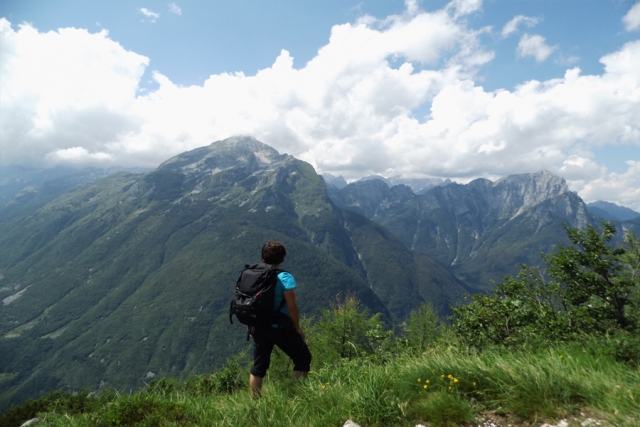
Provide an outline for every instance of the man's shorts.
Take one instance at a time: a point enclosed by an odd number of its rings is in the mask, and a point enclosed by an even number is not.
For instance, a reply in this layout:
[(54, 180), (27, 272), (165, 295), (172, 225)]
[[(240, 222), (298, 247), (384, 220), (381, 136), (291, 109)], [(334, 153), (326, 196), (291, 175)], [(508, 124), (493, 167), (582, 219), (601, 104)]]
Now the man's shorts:
[(254, 364), (250, 371), (252, 375), (261, 378), (265, 376), (270, 364), (270, 358), (274, 345), (278, 346), (293, 362), (294, 366), (293, 371), (307, 372), (310, 370), (311, 354), (306, 344), (294, 328), (287, 327), (281, 328), (267, 327), (265, 328), (251, 328), (251, 334), (254, 340)]

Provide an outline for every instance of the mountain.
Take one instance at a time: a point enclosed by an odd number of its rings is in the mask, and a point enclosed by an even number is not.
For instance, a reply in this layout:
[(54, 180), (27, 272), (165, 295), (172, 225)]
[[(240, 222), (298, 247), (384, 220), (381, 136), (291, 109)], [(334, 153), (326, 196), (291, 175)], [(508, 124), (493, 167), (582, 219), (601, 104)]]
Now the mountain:
[(605, 220), (616, 221), (626, 221), (638, 218), (640, 217), (640, 213), (628, 208), (604, 201), (596, 201), (586, 205), (589, 212), (598, 216)]
[[(439, 178), (402, 178), (400, 177), (386, 178), (379, 175), (371, 175), (360, 179), (356, 183), (367, 181), (378, 180), (382, 181), (390, 187), (397, 185), (405, 185), (411, 188), (414, 193), (419, 195), (423, 194), (430, 189), (437, 186), (444, 186), (453, 182), (449, 179), (443, 180)], [(321, 174), (327, 184), (335, 187), (338, 189), (342, 189), (348, 185), (347, 181), (341, 176), (335, 176), (329, 173)]]
[[(453, 182), (449, 179), (443, 180), (439, 178), (403, 178), (399, 177), (387, 178), (377, 175), (372, 175), (362, 178), (355, 183), (365, 181), (378, 180), (382, 181), (390, 187), (397, 185), (404, 185), (410, 187), (413, 192), (419, 195), (423, 194), (430, 189), (439, 186), (444, 186)], [(339, 188), (345, 188), (344, 187), (337, 187)]]
[(379, 179), (352, 183), (342, 189), (329, 188), (330, 197), (337, 205), (370, 218), (396, 234), (407, 247), (430, 256), (451, 267), (458, 278), (473, 286), (491, 289), (494, 282), (517, 272), (516, 267), (523, 263), (530, 265), (541, 264), (540, 254), (549, 252), (559, 244), (568, 244), (562, 225), (581, 228), (588, 224), (599, 225), (598, 219), (589, 214), (586, 206), (577, 194), (571, 191), (563, 179), (545, 171), (532, 174), (513, 175), (494, 182), (484, 179), (477, 179), (465, 185), (453, 183), (432, 188), (422, 195), (416, 195), (405, 185), (389, 186)]
[(442, 315), (448, 314), (449, 304), (460, 301), (463, 293), (473, 291), (432, 258), (409, 249), (392, 233), (364, 216), (338, 208), (329, 198), (324, 180), (307, 164), (248, 137), (235, 137), (181, 154), (145, 174), (118, 173), (67, 192), (45, 204), (14, 216), (1, 214), (7, 205), (0, 206), (0, 402), (1, 408), (52, 389), (113, 386), (120, 390), (136, 389), (155, 376), (185, 376), (209, 371), (248, 345), (242, 325), (229, 325), (228, 306), (238, 274), (244, 263), (258, 261), (260, 247), (268, 238), (283, 241), (289, 253), (283, 267), (293, 273), (299, 283), (298, 299), (302, 315), (313, 315), (347, 293), (355, 296), (372, 312), (380, 312), (388, 323), (400, 321), (423, 302), (431, 302)]
[(0, 222), (12, 217), (42, 206), (66, 192), (116, 173), (124, 171), (135, 173), (142, 173), (146, 170), (139, 168), (79, 168), (71, 167), (31, 168), (12, 166), (0, 166)]
[(339, 189), (343, 188), (348, 184), (344, 178), (345, 177), (339, 176), (335, 176), (329, 173), (326, 173), (321, 175), (327, 184), (330, 185), (334, 186)]

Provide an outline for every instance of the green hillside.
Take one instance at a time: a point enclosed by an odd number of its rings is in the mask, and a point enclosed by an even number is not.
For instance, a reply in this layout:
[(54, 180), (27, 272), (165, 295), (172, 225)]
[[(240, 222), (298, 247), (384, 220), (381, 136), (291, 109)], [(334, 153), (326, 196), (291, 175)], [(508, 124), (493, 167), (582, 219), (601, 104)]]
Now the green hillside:
[(283, 267), (293, 273), (299, 284), (298, 298), (302, 314), (312, 315), (329, 306), (338, 296), (353, 295), (372, 313), (381, 313), (387, 324), (403, 319), (423, 302), (431, 302), (445, 315), (450, 303), (458, 301), (466, 288), (437, 262), (408, 250), (395, 236), (365, 218), (340, 210), (329, 200), (324, 183), (311, 166), (249, 138), (233, 138), (177, 156), (146, 175), (118, 174), (69, 192), (38, 209), (0, 223), (0, 371), (0, 408), (57, 388), (73, 389), (112, 386), (122, 390), (136, 390), (156, 376), (184, 377), (209, 371), (247, 346), (243, 326), (228, 324), (228, 305), (237, 274), (245, 263), (257, 261), (260, 246), (269, 238), (284, 242), (289, 254)]

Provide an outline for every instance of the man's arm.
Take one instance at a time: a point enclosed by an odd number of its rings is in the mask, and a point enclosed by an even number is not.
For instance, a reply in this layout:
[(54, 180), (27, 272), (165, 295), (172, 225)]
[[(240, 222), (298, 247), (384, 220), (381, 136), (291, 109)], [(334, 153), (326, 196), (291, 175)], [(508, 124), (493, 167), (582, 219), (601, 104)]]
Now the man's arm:
[(284, 297), (288, 311), (294, 325), (296, 332), (301, 336), (303, 340), (305, 340), (305, 336), (299, 324), (299, 310), (296, 302), (294, 290), (289, 290), (284, 292)]

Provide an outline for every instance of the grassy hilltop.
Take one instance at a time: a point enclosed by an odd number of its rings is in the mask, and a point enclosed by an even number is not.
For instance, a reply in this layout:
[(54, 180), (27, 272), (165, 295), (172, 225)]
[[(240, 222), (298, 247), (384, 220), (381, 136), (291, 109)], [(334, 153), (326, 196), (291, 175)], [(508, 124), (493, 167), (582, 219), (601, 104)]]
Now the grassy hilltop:
[[(184, 381), (167, 378), (151, 382), (145, 390), (132, 394), (103, 391), (93, 395), (84, 390), (77, 393), (55, 392), (36, 401), (30, 401), (9, 411), (1, 421), (3, 426), (18, 426), (26, 420), (38, 417), (37, 426), (285, 426), (342, 426), (348, 418), (363, 426), (472, 425), (491, 420), (495, 425), (530, 426), (563, 419), (575, 426), (591, 419), (605, 426), (636, 426), (640, 415), (640, 369), (617, 360), (601, 341), (524, 347), (518, 350), (487, 349), (481, 353), (465, 351), (456, 337), (441, 327), (432, 329), (424, 350), (419, 349), (417, 335), (381, 339), (375, 348), (358, 347), (359, 353), (335, 358), (320, 349), (327, 350), (327, 336), (321, 330), (309, 331), (311, 349), (317, 359), (309, 378), (297, 381), (287, 379), (290, 367), (280, 353), (274, 355), (273, 368), (266, 380), (262, 399), (251, 400), (248, 391), (248, 371), (246, 354), (228, 362), (227, 367), (210, 375), (193, 376)], [(376, 322), (369, 321), (361, 333), (372, 337)], [(335, 326), (344, 320), (338, 308), (331, 315)], [(353, 307), (342, 314), (356, 323), (364, 319), (353, 319)]]

